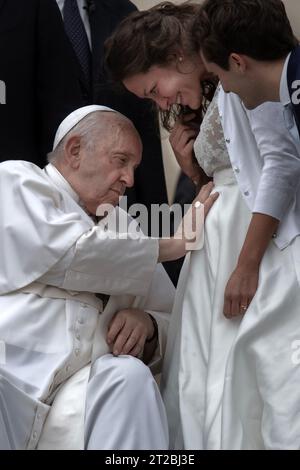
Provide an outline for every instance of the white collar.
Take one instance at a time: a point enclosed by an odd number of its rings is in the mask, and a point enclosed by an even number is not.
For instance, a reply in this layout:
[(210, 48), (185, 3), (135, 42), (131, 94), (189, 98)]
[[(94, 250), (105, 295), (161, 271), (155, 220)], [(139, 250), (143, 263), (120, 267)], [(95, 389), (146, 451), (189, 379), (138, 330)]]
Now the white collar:
[(49, 163), (44, 169), (44, 170), (47, 175), (56, 186), (61, 190), (63, 190), (69, 194), (69, 195), (82, 209), (93, 221), (95, 223), (97, 223), (97, 218), (89, 213), (80, 199), (77, 193), (76, 193), (68, 182), (59, 171), (53, 164)]
[(78, 194), (76, 193), (68, 182), (53, 164), (49, 163), (44, 169), (44, 170), (48, 176), (54, 183), (58, 188), (63, 190), (67, 192), (73, 200), (79, 204), (80, 204), (80, 200)]
[(283, 69), (281, 77), (280, 86), (280, 101), (283, 106), (288, 106), (291, 102), (290, 96), (288, 88), (287, 77), (287, 70), (290, 57), (291, 53), (289, 53), (286, 59)]

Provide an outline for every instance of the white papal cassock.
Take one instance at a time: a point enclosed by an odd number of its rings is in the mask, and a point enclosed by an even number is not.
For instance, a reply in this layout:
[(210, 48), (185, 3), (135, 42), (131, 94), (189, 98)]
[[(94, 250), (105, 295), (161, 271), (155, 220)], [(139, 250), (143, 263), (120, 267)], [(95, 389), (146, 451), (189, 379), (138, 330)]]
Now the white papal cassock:
[[(95, 223), (83, 209), (77, 195), (54, 166), (49, 165), (43, 170), (28, 162), (11, 161), (0, 164), (0, 338), (2, 349), (0, 365), (0, 448), (5, 449), (35, 449), (45, 428), (42, 446), (66, 448), (167, 448), (167, 438), (165, 414), (158, 390), (149, 369), (139, 359), (127, 356), (117, 357), (110, 355), (105, 339), (108, 324), (114, 314), (122, 308), (137, 307), (145, 309), (156, 318), (159, 328), (159, 344), (152, 361), (153, 367), (158, 367), (164, 346), (169, 313), (172, 307), (174, 289), (162, 267), (156, 264), (158, 256), (158, 240), (144, 238), (134, 239), (119, 233), (119, 239), (111, 239), (111, 233)], [(102, 293), (111, 296), (105, 308), (95, 293)], [(128, 218), (126, 212), (116, 209), (119, 218)], [(55, 402), (58, 390), (58, 408)], [(45, 425), (49, 416), (50, 426)], [(64, 426), (60, 435), (59, 425)]]

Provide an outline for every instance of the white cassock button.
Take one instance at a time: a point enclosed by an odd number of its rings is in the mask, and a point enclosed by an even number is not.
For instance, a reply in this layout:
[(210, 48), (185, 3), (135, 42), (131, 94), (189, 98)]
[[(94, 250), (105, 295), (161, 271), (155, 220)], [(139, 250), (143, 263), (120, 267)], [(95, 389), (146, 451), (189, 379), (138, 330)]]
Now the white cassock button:
[(245, 191), (244, 194), (245, 196), (249, 196), (249, 192), (247, 191)]
[(80, 353), (80, 349), (76, 348), (75, 350), (75, 354), (77, 357)]
[(40, 420), (41, 416), (41, 414), (39, 412), (37, 415), (37, 420)]
[(79, 324), (82, 325), (84, 324), (84, 318), (79, 318), (78, 321)]
[(237, 167), (234, 167), (233, 169), (235, 173), (239, 173), (240, 171), (241, 170)]
[(230, 144), (228, 143), (230, 143), (230, 139), (226, 139), (226, 143)]
[(77, 332), (75, 336), (77, 340), (80, 340), (80, 334)]
[(274, 233), (272, 236), (273, 239), (277, 238), (277, 233)]

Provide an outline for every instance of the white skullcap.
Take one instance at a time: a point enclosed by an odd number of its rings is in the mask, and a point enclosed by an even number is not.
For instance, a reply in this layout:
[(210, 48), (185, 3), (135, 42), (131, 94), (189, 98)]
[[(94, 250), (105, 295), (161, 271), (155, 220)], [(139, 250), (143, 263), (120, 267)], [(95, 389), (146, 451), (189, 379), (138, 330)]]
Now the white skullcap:
[(106, 106), (94, 105), (89, 105), (75, 110), (64, 119), (59, 126), (55, 136), (53, 147), (53, 152), (61, 141), (72, 128), (76, 125), (86, 116), (91, 113), (98, 111), (104, 111), (113, 112), (117, 113), (118, 112)]

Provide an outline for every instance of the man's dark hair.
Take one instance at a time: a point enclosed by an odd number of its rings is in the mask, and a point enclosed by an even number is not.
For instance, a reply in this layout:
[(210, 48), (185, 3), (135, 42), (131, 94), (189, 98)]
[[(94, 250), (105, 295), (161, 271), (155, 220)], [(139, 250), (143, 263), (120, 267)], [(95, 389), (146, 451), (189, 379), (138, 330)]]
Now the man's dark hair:
[(294, 35), (283, 4), (282, 0), (206, 0), (196, 15), (192, 28), (192, 34), (197, 49), (202, 51), (207, 60), (215, 63), (224, 69), (229, 70), (229, 57), (231, 53), (244, 54), (256, 60), (267, 61), (277, 60), (286, 57), (291, 50), (296, 46), (298, 42)]

